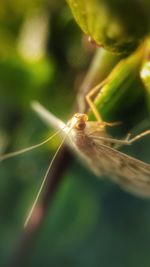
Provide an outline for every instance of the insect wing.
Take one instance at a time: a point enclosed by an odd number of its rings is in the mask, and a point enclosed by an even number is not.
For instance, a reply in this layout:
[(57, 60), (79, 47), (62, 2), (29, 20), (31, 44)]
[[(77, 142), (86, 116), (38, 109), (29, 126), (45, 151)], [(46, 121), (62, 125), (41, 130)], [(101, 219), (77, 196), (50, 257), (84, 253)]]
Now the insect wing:
[(97, 153), (97, 161), (95, 164), (97, 165), (97, 169), (99, 169), (101, 174), (102, 168), (103, 170), (103, 175), (108, 176), (113, 179), (113, 181), (117, 182), (120, 186), (132, 193), (134, 194), (138, 194), (140, 196), (146, 197), (150, 197), (150, 165), (143, 162), (134, 158), (114, 149), (104, 145), (96, 145)]

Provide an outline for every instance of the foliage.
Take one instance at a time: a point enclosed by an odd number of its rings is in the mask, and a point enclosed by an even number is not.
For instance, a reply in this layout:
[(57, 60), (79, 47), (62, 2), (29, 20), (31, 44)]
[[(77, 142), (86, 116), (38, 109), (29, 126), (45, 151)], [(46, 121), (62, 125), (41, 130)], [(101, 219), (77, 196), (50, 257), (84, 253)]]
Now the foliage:
[[(38, 100), (52, 112), (64, 120), (68, 120), (72, 113), (72, 107), (76, 101), (77, 90), (86, 74), (91, 67), (91, 62), (96, 49), (89, 45), (72, 16), (68, 7), (64, 2), (59, 0), (8, 1), (2, 0), (0, 4), (0, 139), (0, 153), (17, 150), (35, 143), (51, 134), (52, 130), (44, 127), (42, 123), (31, 110), (30, 103), (34, 99)], [(55, 197), (33, 246), (27, 266), (69, 266), (73, 267), (88, 266), (97, 266), (134, 267), (149, 266), (150, 262), (149, 250), (150, 234), (150, 201), (136, 198), (124, 192), (110, 182), (98, 180), (75, 160), (69, 166), (64, 174), (64, 178), (57, 191)], [(98, 95), (95, 101), (104, 118), (112, 120), (121, 120), (123, 125), (118, 128), (117, 135), (123, 135), (130, 129), (134, 128), (134, 134), (150, 126), (146, 122), (149, 118), (149, 92), (148, 73), (146, 81), (140, 73), (147, 65), (148, 57), (140, 53), (141, 57), (137, 51), (115, 65), (121, 59), (102, 49), (98, 61), (98, 70), (94, 78), (93, 84), (100, 81), (114, 68), (109, 77), (110, 81), (106, 86), (106, 97)], [(58, 145), (60, 140), (56, 139), (42, 149), (9, 160), (0, 164), (0, 208), (1, 212), (0, 229), (0, 248), (1, 252), (0, 265), (5, 266), (12, 258), (22, 231), (23, 222), (29, 207), (35, 196), (49, 161)], [(106, 33), (106, 26), (109, 31), (112, 26), (110, 15), (114, 20), (118, 20), (118, 9), (116, 5), (117, 1), (112, 1), (109, 12), (105, 18), (99, 16), (93, 29), (93, 17), (90, 17), (90, 28), (80, 15), (71, 7), (77, 21), (84, 32), (90, 35), (98, 44), (102, 43), (111, 50), (127, 54), (137, 47), (149, 30), (149, 21), (145, 12), (149, 13), (149, 8), (130, 9), (135, 3), (149, 7), (149, 1), (126, 1), (126, 14), (131, 10), (136, 12), (133, 20), (129, 12), (131, 22), (130, 26), (120, 12), (119, 18), (123, 19), (123, 30), (120, 37), (109, 39), (107, 34), (102, 35), (98, 28), (104, 27), (101, 32)], [(149, 139), (148, 137), (129, 148), (123, 148), (124, 151), (145, 161), (149, 162)], [(98, 1), (79, 1), (83, 13), (86, 6), (95, 14), (96, 6), (91, 7), (92, 3), (98, 3)], [(71, 6), (73, 1), (67, 1)], [(111, 1), (106, 1), (107, 5)], [(141, 62), (145, 57), (145, 62)], [(108, 105), (104, 105), (107, 101)]]
[[(114, 52), (117, 53), (127, 54), (132, 52), (141, 42), (149, 32), (150, 27), (149, 15), (150, 5), (149, 1), (145, 0), (136, 1), (132, 0), (122, 0), (124, 1), (116, 0), (111, 1), (107, 0), (91, 0), (87, 1), (83, 0), (67, 0), (68, 3), (77, 22), (85, 33), (91, 37), (97, 44)], [(134, 13), (134, 19), (132, 18)]]

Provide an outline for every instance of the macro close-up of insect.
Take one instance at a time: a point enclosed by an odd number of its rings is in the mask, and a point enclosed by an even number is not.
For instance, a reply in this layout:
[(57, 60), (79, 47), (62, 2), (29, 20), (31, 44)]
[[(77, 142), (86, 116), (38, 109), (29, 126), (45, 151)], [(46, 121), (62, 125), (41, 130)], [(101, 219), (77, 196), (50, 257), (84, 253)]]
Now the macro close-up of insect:
[[(39, 115), (48, 120), (50, 124), (58, 129), (57, 133), (51, 136), (46, 140), (41, 143), (22, 150), (6, 154), (1, 156), (0, 161), (13, 157), (31, 150), (36, 148), (44, 144), (52, 139), (58, 132), (64, 137), (63, 141), (59, 147), (60, 150), (62, 144), (66, 141), (74, 151), (76, 151), (77, 155), (85, 165), (97, 175), (95, 176), (101, 177), (105, 176), (111, 178), (122, 187), (134, 194), (136, 194), (142, 197), (150, 197), (150, 165), (143, 162), (118, 151), (115, 149), (115, 146), (130, 145), (137, 140), (145, 136), (150, 134), (150, 129), (130, 139), (128, 137), (123, 140), (118, 140), (110, 137), (107, 133), (105, 127), (114, 125), (113, 123), (101, 122), (99, 117), (97, 122), (88, 121), (88, 117), (86, 114), (78, 113), (74, 114), (72, 118), (68, 122), (66, 125), (46, 110), (37, 102), (33, 103), (33, 107), (39, 114)], [(25, 228), (29, 220), (32, 215), (33, 210), (37, 202), (47, 177), (48, 172), (50, 169), (54, 160), (57, 155), (58, 149), (51, 161), (39, 191), (27, 218), (25, 222)]]
[(0, 231), (1, 239), (0, 243), (1, 253), (0, 266), (22, 267), (47, 266), (95, 267), (99, 266), (132, 267), (148, 267), (150, 263), (149, 249), (150, 237), (150, 78), (150, 24), (149, 15), (150, 5), (148, 0), (130, 1), (116, 1), (90, 0), (86, 2), (81, 0), (48, 0), (31, 3), (7, 3), (3, 0), (0, 5), (3, 11), (0, 15), (1, 26), (0, 63), (0, 195), (1, 202)]

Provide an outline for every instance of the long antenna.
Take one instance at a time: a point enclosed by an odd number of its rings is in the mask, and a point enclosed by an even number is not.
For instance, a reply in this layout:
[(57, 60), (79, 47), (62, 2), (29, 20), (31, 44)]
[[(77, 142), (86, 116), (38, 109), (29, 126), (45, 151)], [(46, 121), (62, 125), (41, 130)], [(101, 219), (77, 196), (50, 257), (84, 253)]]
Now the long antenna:
[(24, 224), (24, 228), (26, 228), (31, 217), (33, 213), (35, 207), (37, 203), (43, 188), (45, 184), (46, 180), (48, 176), (48, 174), (56, 157), (59, 151), (63, 144), (69, 133), (72, 129), (71, 127), (64, 137), (61, 142), (52, 159), (47, 170), (42, 182), (36, 197), (34, 201), (28, 214)]
[(47, 143), (48, 142), (54, 137), (61, 132), (62, 132), (63, 129), (61, 129), (59, 130), (51, 136), (49, 137), (45, 140), (40, 143), (39, 143), (35, 145), (33, 145), (29, 147), (13, 152), (8, 153), (1, 156), (0, 157), (0, 162), (9, 158), (11, 158), (27, 152), (35, 149)]

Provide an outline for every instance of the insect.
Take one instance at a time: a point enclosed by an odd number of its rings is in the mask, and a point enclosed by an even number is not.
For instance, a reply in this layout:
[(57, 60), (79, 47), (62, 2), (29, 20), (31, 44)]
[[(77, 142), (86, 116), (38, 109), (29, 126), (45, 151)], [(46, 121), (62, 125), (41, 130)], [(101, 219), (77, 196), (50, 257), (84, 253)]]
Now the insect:
[(65, 124), (64, 124), (52, 114), (50, 113), (38, 103), (34, 103), (33, 106), (34, 110), (41, 116), (47, 120), (52, 125), (58, 129), (62, 128), (64, 133), (68, 132), (67, 137), (67, 142), (69, 145), (77, 154), (87, 167), (99, 177), (105, 176), (111, 178), (115, 182), (128, 191), (139, 196), (144, 197), (150, 197), (150, 164), (147, 164), (139, 160), (125, 154), (121, 152), (116, 149), (117, 146), (127, 145), (131, 145), (132, 143), (146, 135), (150, 134), (150, 130), (144, 132), (130, 139), (128, 135), (126, 139), (122, 140), (115, 139), (108, 135), (105, 128), (111, 124), (111, 123), (96, 121), (88, 121), (88, 116), (85, 114), (76, 113), (72, 118), (67, 124), (65, 129)]
[(62, 144), (66, 142), (70, 147), (91, 171), (99, 177), (105, 176), (110, 178), (126, 190), (141, 197), (150, 197), (150, 165), (127, 155), (117, 150), (116, 147), (122, 145), (129, 145), (146, 135), (150, 134), (150, 130), (144, 132), (132, 138), (127, 137), (126, 139), (122, 140), (115, 139), (108, 135), (106, 130), (106, 126), (112, 126), (112, 123), (103, 122), (100, 117), (91, 100), (91, 96), (99, 89), (99, 85), (87, 96), (87, 100), (98, 121), (88, 121), (88, 114), (76, 113), (66, 124), (45, 109), (42, 105), (37, 102), (32, 103), (33, 109), (45, 120), (49, 122), (52, 126), (58, 130), (55, 134), (39, 144), (15, 152), (9, 153), (0, 157), (0, 161), (20, 154), (36, 148), (46, 143), (60, 132), (63, 137), (62, 141), (51, 162), (45, 175), (42, 183), (25, 222), (26, 227), (36, 205), (46, 180), (49, 171), (53, 163)]

